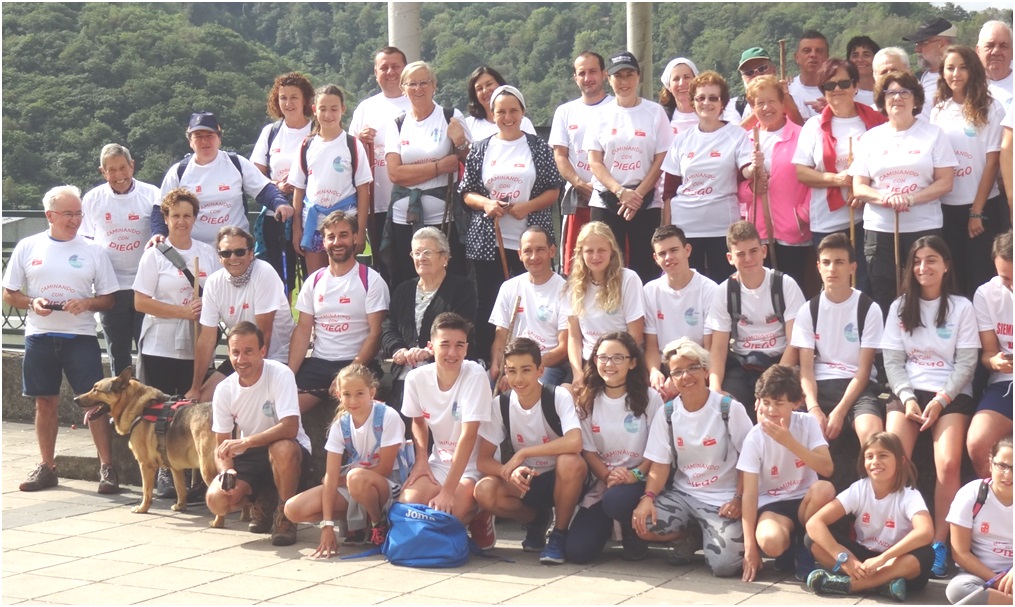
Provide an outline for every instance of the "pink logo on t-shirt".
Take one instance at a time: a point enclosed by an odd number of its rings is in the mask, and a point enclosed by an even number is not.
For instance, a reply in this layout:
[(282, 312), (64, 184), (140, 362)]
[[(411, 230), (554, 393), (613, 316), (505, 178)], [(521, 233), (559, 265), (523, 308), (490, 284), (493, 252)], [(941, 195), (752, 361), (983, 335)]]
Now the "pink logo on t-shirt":
[(615, 135), (617, 134), (617, 130), (618, 129), (614, 128), (612, 129), (611, 130), (611, 135)]
[(796, 468), (800, 468), (804, 467), (805, 463), (801, 460), (797, 459), (796, 461), (795, 459), (795, 464)]
[(522, 444), (525, 442), (523, 436), (519, 433), (517, 433), (515, 438), (517, 443)]
[(600, 433), (600, 426), (596, 424), (593, 424), (592, 427), (592, 432), (595, 433)]
[(32, 259), (31, 261), (31, 265), (34, 266), (38, 266), (43, 264), (43, 260), (41, 259)]
[(199, 185), (195, 187), (195, 193), (198, 194), (202, 193), (202, 187), (203, 186)]
[(721, 153), (717, 149), (713, 149), (710, 153), (710, 157), (717, 158), (721, 157)]
[(861, 519), (863, 524), (869, 524), (871, 519), (870, 514), (866, 512), (865, 511), (862, 515)]
[(638, 130), (636, 129), (633, 134), (637, 137), (644, 137), (646, 136), (646, 132), (642, 130)]
[(112, 218), (111, 213), (107, 213), (109, 212), (105, 213), (105, 221), (108, 221), (106, 222), (112, 221)]
[(985, 534), (989, 533), (990, 527), (988, 522), (985, 522), (981, 524), (980, 529), (980, 533)]
[(692, 151), (690, 152), (688, 152), (687, 157), (689, 159), (693, 159), (695, 155), (696, 154)]
[(771, 466), (770, 476), (774, 477), (778, 477), (779, 475), (779, 471), (778, 466)]
[(129, 213), (128, 216), (128, 220), (132, 221), (136, 221), (140, 219), (139, 215), (135, 213)]
[(571, 124), (573, 125), (568, 125), (568, 130), (576, 130), (580, 127), (576, 124)]
[(683, 448), (684, 446), (684, 442), (682, 438), (683, 437), (677, 437), (676, 444), (677, 448)]
[(714, 438), (710, 437), (706, 437), (703, 441), (703, 446), (714, 446), (717, 444), (717, 440)]
[(889, 518), (885, 523), (885, 527), (889, 529), (894, 529), (896, 525), (894, 519)]
[(664, 320), (664, 315), (662, 311), (658, 309), (656, 314), (658, 319), (660, 320)]
[(324, 295), (323, 294), (318, 296), (318, 303), (323, 303), (324, 299)]
[(230, 186), (225, 184), (220, 184), (217, 189), (221, 192), (228, 191), (230, 190)]
[(351, 298), (343, 296), (339, 298), (339, 303), (342, 304), (347, 304), (351, 302)]

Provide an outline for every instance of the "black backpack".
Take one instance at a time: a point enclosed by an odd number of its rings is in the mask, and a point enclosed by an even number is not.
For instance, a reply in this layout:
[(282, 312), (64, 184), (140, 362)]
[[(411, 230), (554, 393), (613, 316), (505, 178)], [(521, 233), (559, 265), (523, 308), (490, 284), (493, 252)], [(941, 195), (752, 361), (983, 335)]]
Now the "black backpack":
[[(309, 178), (307, 156), (310, 145), (315, 135), (311, 134), (302, 140), (299, 151), (300, 165), (305, 177)], [(347, 146), (350, 152), (352, 175), (352, 180), (355, 187), (355, 175), (357, 171), (358, 163), (358, 151), (356, 145), (356, 140), (352, 135), (347, 132), (346, 137)]]
[[(735, 272), (727, 281), (727, 309), (731, 319), (730, 335), (734, 340), (738, 339), (738, 325), (742, 316), (742, 307), (741, 286)], [(774, 313), (781, 324), (785, 325), (785, 297), (783, 291), (783, 273), (776, 270), (772, 272), (771, 291), (771, 296)]]
[[(553, 386), (542, 385), (541, 390), (540, 405), (543, 417), (554, 432), (560, 437), (564, 435), (560, 418), (555, 408), (555, 390)], [(513, 454), (513, 446), (509, 413), (510, 391), (500, 394), (499, 399), (500, 410), (505, 430), (506, 439), (502, 444), (502, 460), (507, 461)]]
[[(865, 321), (873, 300), (870, 296), (860, 291), (860, 298), (857, 307), (858, 344), (860, 343), (864, 331)], [(808, 301), (813, 325), (813, 333), (817, 336), (818, 317), (820, 306), (819, 306), (821, 294)], [(816, 358), (818, 355), (818, 348), (817, 339), (815, 336), (814, 349)]]

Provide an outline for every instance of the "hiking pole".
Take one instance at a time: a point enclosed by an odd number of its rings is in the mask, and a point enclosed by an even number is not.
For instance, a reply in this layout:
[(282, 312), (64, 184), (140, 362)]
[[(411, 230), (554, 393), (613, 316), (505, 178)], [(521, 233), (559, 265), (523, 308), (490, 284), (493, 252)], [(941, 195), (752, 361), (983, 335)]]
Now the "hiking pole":
[[(507, 335), (505, 344), (510, 343), (517, 321), (518, 314), (521, 307), (521, 295), (517, 295), (514, 301), (507, 329)], [(500, 383), (503, 376), (502, 371), (494, 388), (494, 396), (498, 396), (501, 392), (500, 387)], [(503, 372), (503, 363), (501, 368)]]
[(958, 605), (962, 605), (969, 604), (983, 592), (985, 592), (1011, 570), (1011, 566), (1010, 566), (990, 579), (984, 582), (981, 586), (959, 601), (953, 604)]
[[(759, 198), (758, 189), (759, 191), (759, 176), (757, 172), (754, 171), (752, 184), (753, 198), (753, 202), (752, 209), (750, 213), (750, 219), (751, 223), (755, 223), (757, 218), (757, 210)], [(760, 135), (759, 128), (756, 124), (753, 128), (754, 144), (754, 151), (756, 152), (760, 151)]]
[(786, 77), (785, 68), (786, 40), (785, 39), (779, 39), (780, 55), (780, 62), (779, 66), (780, 72), (780, 81), (785, 81)]
[[(853, 196), (853, 189), (851, 184), (847, 189), (847, 203), (849, 206), (849, 232), (850, 244), (855, 254), (856, 250), (855, 217), (855, 210), (852, 204)], [(847, 169), (853, 163), (853, 139), (850, 135), (848, 142)], [(855, 272), (851, 277), (851, 286), (855, 286)]]
[[(767, 235), (768, 251), (772, 264), (773, 271), (778, 269), (776, 250), (776, 244), (768, 194), (759, 194), (757, 190), (760, 180), (757, 170), (754, 175), (754, 184), (755, 190), (754, 195), (756, 208), (759, 197), (761, 201), (762, 212)], [(755, 152), (760, 151), (760, 133), (758, 125), (753, 128)]]
[(494, 217), (494, 230), (503, 272), (504, 280), (510, 279), (510, 275), (508, 262), (505, 248), (499, 222), (501, 217)]
[[(369, 163), (372, 179), (369, 185), (369, 199), (367, 225), (367, 237), (368, 241), (375, 238), (376, 229), (375, 208), (375, 187), (376, 179), (375, 174), (376, 160), (374, 156), (374, 145), (372, 142), (364, 146), (369, 160)], [(371, 242), (371, 256), (373, 256), (373, 247)], [(354, 181), (356, 176), (353, 176)], [(375, 266), (379, 264), (374, 263)]]
[(900, 258), (900, 222), (899, 211), (896, 209), (894, 216), (894, 248), (895, 264), (896, 286), (896, 293), (897, 297), (901, 295), (902, 288), (901, 285)]

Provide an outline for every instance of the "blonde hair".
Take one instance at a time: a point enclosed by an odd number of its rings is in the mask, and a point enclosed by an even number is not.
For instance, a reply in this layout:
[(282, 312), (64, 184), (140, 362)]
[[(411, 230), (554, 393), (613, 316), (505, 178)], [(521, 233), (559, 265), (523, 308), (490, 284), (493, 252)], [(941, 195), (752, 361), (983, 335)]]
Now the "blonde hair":
[(370, 389), (376, 390), (378, 386), (378, 382), (373, 372), (367, 367), (358, 363), (352, 363), (339, 371), (336, 375), (329, 389), (330, 394), (338, 403), (335, 417), (332, 423), (338, 420), (346, 410), (339, 396), (340, 387), (342, 382), (351, 379), (360, 379)]
[(584, 225), (580, 231), (575, 246), (571, 272), (568, 278), (568, 285), (570, 292), (571, 307), (574, 314), (579, 317), (584, 316), (584, 298), (592, 280), (592, 272), (585, 264), (582, 253), (586, 240), (594, 235), (606, 239), (611, 250), (611, 256), (601, 289), (597, 295), (595, 305), (606, 312), (614, 312), (620, 309), (622, 302), (621, 290), (623, 262), (622, 253), (612, 231), (606, 223), (593, 221)]

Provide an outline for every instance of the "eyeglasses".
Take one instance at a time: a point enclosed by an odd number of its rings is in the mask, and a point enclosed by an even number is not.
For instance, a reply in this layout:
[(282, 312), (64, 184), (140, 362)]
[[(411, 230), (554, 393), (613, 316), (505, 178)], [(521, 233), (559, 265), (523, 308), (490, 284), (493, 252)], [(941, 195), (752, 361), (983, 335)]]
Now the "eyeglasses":
[(847, 90), (853, 85), (853, 81), (850, 79), (842, 79), (844, 80), (826, 82), (821, 85), (822, 90), (826, 92), (830, 92), (834, 91), (837, 87), (843, 90)]
[(48, 211), (56, 214), (61, 216), (65, 219), (81, 219), (83, 216), (83, 212), (79, 211), (75, 212), (67, 211), (62, 212)]
[(604, 365), (609, 363), (613, 363), (615, 365), (620, 365), (624, 363), (627, 359), (633, 358), (632, 356), (619, 354), (609, 355), (597, 355), (596, 359), (599, 363)]
[(432, 82), (432, 80), (426, 80), (422, 81), (413, 81), (407, 82), (404, 86), (408, 89), (414, 90), (423, 88), (429, 86)]
[(670, 370), (670, 376), (674, 378), (679, 378), (686, 374), (690, 374), (695, 373), (704, 369), (704, 366), (700, 364), (696, 364), (680, 369), (676, 369)]
[(693, 100), (699, 104), (707, 102), (716, 103), (722, 99), (718, 96), (714, 95), (705, 96), (704, 94), (700, 96), (696, 96)]
[(740, 70), (741, 74), (746, 77), (751, 77), (757, 74), (761, 75), (767, 73), (772, 67), (770, 63), (765, 63), (760, 66), (756, 68), (746, 69)]
[(991, 463), (997, 471), (1001, 474), (1011, 474), (1013, 471), (1013, 466), (1002, 462), (995, 461), (997, 460), (992, 460)]
[(218, 251), (219, 257), (223, 259), (228, 259), (233, 256), (242, 257), (246, 255), (250, 249), (248, 248), (237, 248), (232, 250), (222, 250)]
[(912, 98), (913, 92), (907, 89), (895, 89), (891, 90), (886, 90), (884, 94), (886, 99), (896, 97), (903, 99), (907, 99)]
[(421, 251), (412, 251), (409, 253), (410, 257), (414, 259), (425, 260), (429, 260), (434, 256), (442, 253), (442, 251), (423, 250)]

